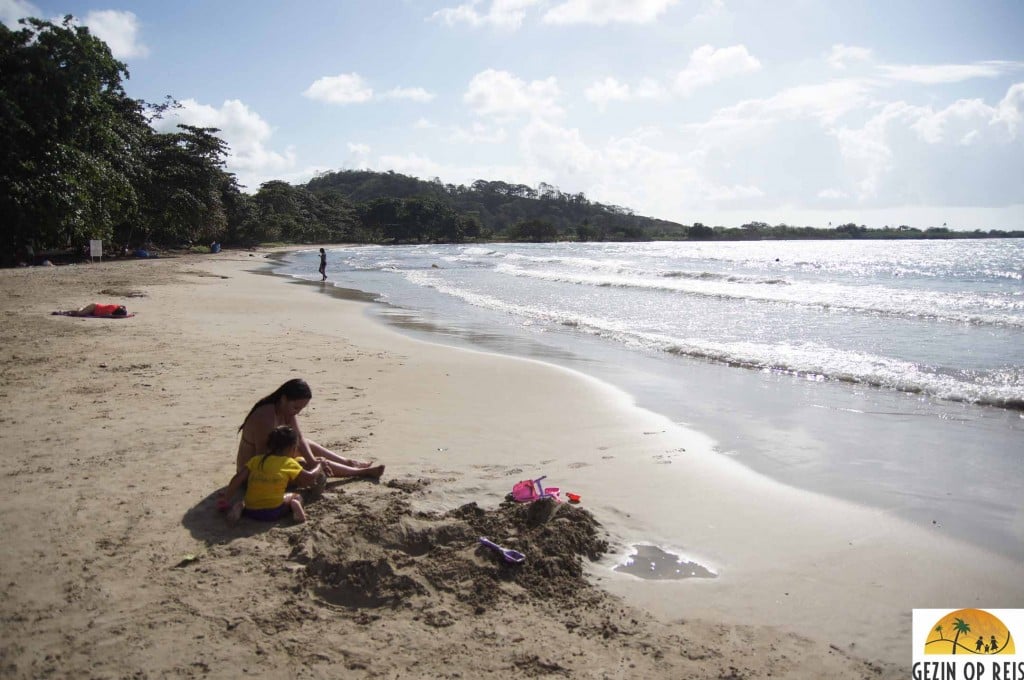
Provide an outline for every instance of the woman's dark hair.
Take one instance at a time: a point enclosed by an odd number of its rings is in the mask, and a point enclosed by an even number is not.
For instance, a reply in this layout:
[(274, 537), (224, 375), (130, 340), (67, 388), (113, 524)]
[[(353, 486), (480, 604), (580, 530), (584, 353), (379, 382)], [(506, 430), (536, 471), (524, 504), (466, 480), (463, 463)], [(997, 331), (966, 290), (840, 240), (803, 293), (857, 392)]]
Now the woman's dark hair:
[(241, 431), (249, 417), (257, 408), (269, 404), (276, 404), (283, 397), (289, 401), (294, 401), (302, 399), (311, 399), (312, 395), (311, 390), (306, 381), (300, 378), (289, 379), (272, 393), (261, 399), (252, 407), (240, 426), (237, 431)]
[(267, 457), (276, 455), (279, 456), (286, 455), (298, 442), (298, 436), (295, 430), (289, 426), (278, 426), (269, 433), (266, 445), (266, 451), (263, 455), (260, 461), (261, 469)]

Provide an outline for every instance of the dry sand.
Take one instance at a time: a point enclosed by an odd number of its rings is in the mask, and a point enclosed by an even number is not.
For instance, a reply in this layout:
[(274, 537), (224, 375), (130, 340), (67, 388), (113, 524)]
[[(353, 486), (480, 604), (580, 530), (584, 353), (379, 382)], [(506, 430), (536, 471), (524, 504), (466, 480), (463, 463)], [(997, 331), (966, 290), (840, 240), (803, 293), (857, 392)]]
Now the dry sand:
[[(408, 339), (366, 318), (365, 306), (255, 273), (264, 255), (225, 251), (219, 255), (0, 271), (0, 363), (3, 557), (0, 563), (0, 676), (14, 678), (310, 677), (467, 678), (503, 676), (603, 678), (906, 677), (910, 654), (910, 607), (1024, 607), (1022, 567), (946, 540), (935, 530), (908, 526), (871, 511), (775, 485), (718, 456), (703, 437), (634, 407), (622, 394), (580, 375), (543, 364), (432, 345)], [(315, 397), (302, 417), (306, 434), (332, 448), (388, 464), (382, 483), (333, 481), (322, 498), (309, 503), (306, 525), (243, 523), (230, 530), (213, 507), (213, 495), (232, 474), (237, 426), (256, 399), (295, 375), (309, 380)], [(610, 570), (634, 542), (674, 547), (718, 572), (716, 579), (650, 582)], [(581, 507), (502, 503), (514, 481), (538, 475), (585, 498)], [(120, 301), (139, 315), (125, 321), (50, 317), (49, 313), (93, 301)], [(527, 553), (525, 565), (510, 568), (476, 545), (482, 534)]]

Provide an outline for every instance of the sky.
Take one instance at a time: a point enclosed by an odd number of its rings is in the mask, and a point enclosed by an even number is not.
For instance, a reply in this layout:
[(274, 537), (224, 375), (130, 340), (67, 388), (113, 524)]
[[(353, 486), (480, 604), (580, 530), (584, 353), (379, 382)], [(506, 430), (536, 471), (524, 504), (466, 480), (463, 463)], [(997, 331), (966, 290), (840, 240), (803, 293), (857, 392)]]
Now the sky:
[(55, 20), (69, 13), (106, 41), (131, 74), (124, 87), (130, 96), (156, 103), (170, 94), (182, 108), (156, 125), (167, 131), (179, 123), (216, 127), (231, 149), (227, 167), (251, 193), (269, 179), (301, 183), (322, 172), (349, 169), (392, 171), (458, 185), (484, 179), (539, 186), (541, 182), (640, 214), (691, 224), (735, 226), (751, 221), (822, 227), (853, 224), (1024, 230), (1024, 0), (315, 0), (224, 2), (0, 0), (0, 20), (13, 29), (24, 15)]

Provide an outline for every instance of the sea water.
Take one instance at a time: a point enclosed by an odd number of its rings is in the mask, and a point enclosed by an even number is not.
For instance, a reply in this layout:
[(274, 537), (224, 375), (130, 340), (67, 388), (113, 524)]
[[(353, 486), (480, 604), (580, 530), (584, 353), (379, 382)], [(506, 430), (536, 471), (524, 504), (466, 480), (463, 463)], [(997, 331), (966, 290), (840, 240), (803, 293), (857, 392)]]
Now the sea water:
[[(597, 376), (633, 394), (638, 404), (706, 433), (718, 442), (717, 451), (787, 484), (880, 507), (918, 523), (1024, 560), (1024, 260), (1024, 241), (1017, 239), (938, 241), (806, 241), (505, 244), (335, 247), (328, 250), (329, 285), (376, 295), (381, 315), (414, 333), (427, 333), (436, 339), (555, 362)], [(316, 250), (289, 254), (276, 272), (318, 281)]]

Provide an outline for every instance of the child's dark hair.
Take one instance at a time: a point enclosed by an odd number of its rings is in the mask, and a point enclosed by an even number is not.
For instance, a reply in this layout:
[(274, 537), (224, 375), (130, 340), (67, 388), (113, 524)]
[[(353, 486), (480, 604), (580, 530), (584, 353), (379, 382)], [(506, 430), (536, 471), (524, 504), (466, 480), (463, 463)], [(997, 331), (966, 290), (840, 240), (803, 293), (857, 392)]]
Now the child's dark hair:
[(252, 407), (240, 426), (239, 425), (238, 432), (242, 430), (249, 416), (258, 408), (264, 405), (271, 404), (276, 404), (282, 396), (289, 401), (293, 401), (303, 399), (311, 399), (312, 395), (311, 390), (306, 381), (300, 378), (293, 378), (284, 383), (272, 393), (261, 399)]
[(295, 430), (289, 426), (278, 426), (269, 433), (266, 445), (266, 450), (260, 462), (261, 469), (263, 464), (268, 456), (287, 456), (298, 442), (298, 436)]

